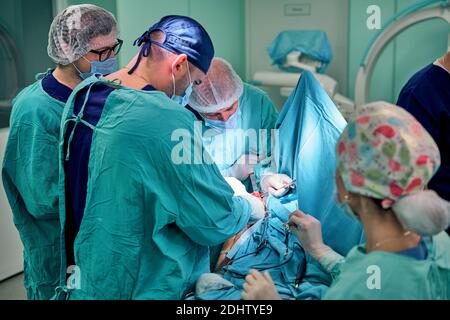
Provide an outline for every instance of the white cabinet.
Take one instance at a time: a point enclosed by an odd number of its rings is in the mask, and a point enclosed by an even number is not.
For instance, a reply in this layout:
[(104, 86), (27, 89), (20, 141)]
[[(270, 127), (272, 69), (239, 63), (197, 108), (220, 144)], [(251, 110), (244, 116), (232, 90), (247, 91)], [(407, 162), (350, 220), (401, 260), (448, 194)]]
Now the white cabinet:
[[(3, 186), (0, 174), (0, 281), (19, 273), (23, 270), (22, 244), (18, 232), (14, 225), (11, 211)], [(9, 130), (7, 129), (0, 129), (0, 164), (2, 164)]]

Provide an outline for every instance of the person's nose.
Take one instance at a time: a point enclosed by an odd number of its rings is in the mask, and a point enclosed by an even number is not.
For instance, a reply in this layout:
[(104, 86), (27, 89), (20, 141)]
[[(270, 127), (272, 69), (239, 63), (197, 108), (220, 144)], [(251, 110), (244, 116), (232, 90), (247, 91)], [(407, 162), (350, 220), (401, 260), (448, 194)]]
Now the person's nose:
[(233, 112), (227, 112), (229, 113), (225, 113), (221, 114), (221, 116), (222, 120), (226, 122), (233, 114)]

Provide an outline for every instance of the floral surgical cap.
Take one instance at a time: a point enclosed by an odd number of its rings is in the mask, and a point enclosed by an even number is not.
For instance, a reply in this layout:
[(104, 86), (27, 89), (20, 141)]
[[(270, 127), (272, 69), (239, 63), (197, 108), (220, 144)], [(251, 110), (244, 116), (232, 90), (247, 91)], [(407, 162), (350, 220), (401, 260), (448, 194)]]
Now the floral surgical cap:
[(389, 209), (399, 199), (423, 190), (440, 166), (440, 155), (438, 147), (430, 135), (414, 117), (402, 108), (383, 102), (376, 102), (364, 106), (358, 111), (355, 119), (350, 122), (337, 143), (337, 165), (347, 190), (361, 195), (382, 200), (383, 209)]

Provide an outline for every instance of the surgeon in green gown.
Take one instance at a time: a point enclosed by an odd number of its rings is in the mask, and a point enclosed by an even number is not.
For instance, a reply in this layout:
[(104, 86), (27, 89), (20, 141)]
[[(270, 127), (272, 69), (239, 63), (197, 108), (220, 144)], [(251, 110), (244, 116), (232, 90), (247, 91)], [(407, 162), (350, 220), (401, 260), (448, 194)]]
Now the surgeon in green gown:
[(61, 170), (60, 174), (61, 218), (64, 229), (62, 250), (66, 265), (71, 264), (73, 272), (66, 282), (66, 274), (62, 271), (57, 297), (72, 299), (182, 299), (190, 292), (199, 275), (209, 269), (209, 246), (217, 245), (241, 231), (249, 222), (264, 215), (264, 208), (261, 202), (247, 200), (251, 195), (234, 196), (234, 191), (223, 178), (196, 135), (194, 115), (185, 108), (192, 86), (200, 84), (209, 68), (214, 52), (213, 44), (205, 29), (193, 19), (182, 16), (166, 16), (148, 30), (134, 43), (141, 47), (135, 58), (124, 68), (104, 78), (98, 75), (90, 77), (74, 90), (63, 113), (60, 147)]
[[(321, 264), (333, 276), (333, 282), (324, 298), (330, 300), (450, 300), (450, 239), (445, 231), (450, 224), (450, 203), (438, 196), (436, 192), (425, 188), (440, 166), (440, 152), (432, 138), (413, 116), (399, 107), (382, 102), (375, 102), (359, 109), (355, 119), (348, 124), (337, 145), (337, 168), (336, 179), (339, 201), (349, 215), (361, 221), (365, 231), (366, 243), (356, 247), (344, 258), (323, 243), (320, 222), (311, 216), (301, 212), (295, 212), (290, 219), (291, 231), (297, 236), (305, 250)], [(243, 299), (280, 299), (268, 274), (262, 275), (253, 270), (247, 277), (243, 295)]]
[(252, 192), (255, 187), (276, 196), (285, 193), (286, 187), (293, 182), (287, 175), (275, 174), (276, 169), (272, 160), (272, 149), (277, 137), (275, 126), (278, 118), (278, 114), (273, 103), (265, 92), (242, 81), (229, 62), (221, 58), (214, 58), (207, 75), (200, 85), (195, 87), (189, 101), (188, 109), (194, 112), (198, 119), (203, 122), (203, 144), (225, 177), (233, 177), (243, 182), (247, 189)]
[[(67, 8), (54, 19), (49, 32), (48, 55), (57, 65), (56, 69), (43, 74), (41, 79), (20, 92), (13, 102), (12, 115), (10, 121), (10, 131), (2, 171), (3, 184), (14, 216), (14, 222), (19, 232), (23, 244), (24, 268), (24, 282), (28, 299), (33, 300), (51, 299), (59, 282), (60, 266), (60, 226), (58, 202), (58, 146), (61, 118), (64, 106), (73, 89), (92, 71), (109, 73), (115, 71), (115, 62), (114, 57), (120, 48), (117, 38), (116, 20), (112, 14), (101, 8), (91, 5), (75, 5)], [(102, 51), (103, 55), (90, 51), (92, 50)]]

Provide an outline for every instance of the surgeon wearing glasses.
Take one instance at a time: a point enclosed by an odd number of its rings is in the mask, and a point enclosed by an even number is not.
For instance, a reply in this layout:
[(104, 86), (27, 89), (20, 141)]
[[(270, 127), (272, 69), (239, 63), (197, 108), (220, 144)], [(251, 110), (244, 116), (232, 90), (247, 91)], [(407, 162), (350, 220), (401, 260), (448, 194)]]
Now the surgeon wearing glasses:
[(117, 61), (116, 56), (120, 51), (123, 44), (123, 40), (117, 39), (115, 44), (112, 46), (109, 45), (105, 47), (101, 48), (97, 50), (90, 50), (86, 55), (81, 57), (78, 61), (72, 63), (73, 67), (77, 70), (79, 75), (83, 80), (89, 77), (94, 74), (99, 74), (106, 75), (115, 72), (117, 69)]
[(40, 80), (21, 91), (13, 102), (10, 132), (3, 165), (2, 174), (4, 186), (24, 248), (24, 281), (28, 299), (33, 300), (51, 299), (59, 282), (60, 268), (60, 226), (58, 198), (58, 143), (60, 131), (60, 123), (64, 106), (75, 87), (90, 73), (98, 73), (107, 74), (115, 71), (116, 67), (115, 57), (122, 45), (122, 41), (117, 39), (116, 20), (110, 12), (93, 5), (78, 5), (68, 7), (55, 18), (50, 28), (48, 46), (48, 56), (57, 64), (56, 69), (43, 74)]

